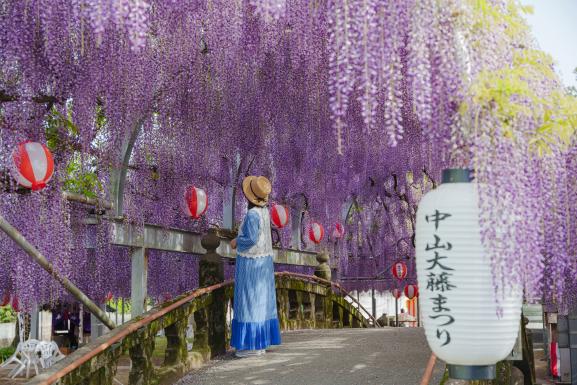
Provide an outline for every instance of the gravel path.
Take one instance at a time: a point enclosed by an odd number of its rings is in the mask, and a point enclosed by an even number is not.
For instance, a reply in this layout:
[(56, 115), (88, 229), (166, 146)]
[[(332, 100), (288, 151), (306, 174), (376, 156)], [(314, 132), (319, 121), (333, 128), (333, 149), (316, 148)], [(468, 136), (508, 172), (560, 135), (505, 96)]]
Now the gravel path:
[[(337, 385), (344, 384), (367, 385), (371, 384), (394, 385), (418, 385), (430, 355), (430, 351), (425, 340), (423, 330), (419, 328), (384, 328), (380, 329), (336, 329), (293, 331), (283, 333), (283, 345), (273, 347), (263, 356), (238, 359), (229, 354), (222, 358), (214, 360), (204, 368), (190, 373), (179, 381), (180, 385), (270, 384), (275, 385), (321, 385), (326, 384)], [(438, 384), (445, 364), (437, 362), (431, 385)]]

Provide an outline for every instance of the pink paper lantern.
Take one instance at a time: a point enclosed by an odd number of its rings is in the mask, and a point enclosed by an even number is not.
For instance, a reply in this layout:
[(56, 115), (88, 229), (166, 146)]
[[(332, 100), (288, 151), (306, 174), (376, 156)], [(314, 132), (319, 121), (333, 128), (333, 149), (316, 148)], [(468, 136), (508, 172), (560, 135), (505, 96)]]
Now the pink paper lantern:
[(205, 190), (193, 186), (189, 186), (185, 193), (185, 213), (193, 219), (197, 219), (203, 215), (206, 211), (208, 207), (208, 199)]
[(396, 288), (391, 291), (391, 292), (393, 296), (395, 299), (399, 299), (401, 297), (402, 293), (403, 292), (399, 289)]
[(37, 191), (43, 189), (51, 178), (54, 170), (54, 163), (50, 150), (44, 145), (37, 142), (26, 141), (19, 144), (14, 150), (12, 154), (12, 173), (19, 185)]
[(278, 204), (273, 204), (271, 211), (271, 220), (274, 227), (278, 228), (282, 228), (286, 226), (289, 220), (289, 212), (288, 208), (282, 205)]

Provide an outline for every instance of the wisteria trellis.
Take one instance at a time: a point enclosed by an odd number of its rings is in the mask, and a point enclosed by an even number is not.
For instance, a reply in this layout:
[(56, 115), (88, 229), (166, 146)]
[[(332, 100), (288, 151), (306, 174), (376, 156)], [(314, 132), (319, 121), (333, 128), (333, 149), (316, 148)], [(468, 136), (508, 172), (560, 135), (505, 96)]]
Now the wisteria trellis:
[[(107, 199), (112, 170), (121, 166), (120, 151), (133, 130), (140, 131), (129, 165), (124, 212), (127, 219), (201, 231), (222, 224), (222, 196), (246, 173), (262, 173), (273, 179), (275, 200), (290, 205), (306, 203), (305, 219), (321, 221), (328, 227), (338, 220), (344, 202), (354, 202), (344, 240), (322, 244), (331, 250), (340, 277), (373, 276), (402, 256), (412, 256), (413, 218), (420, 196), (437, 183), (442, 167), (473, 167), (481, 186), (484, 238), (492, 256), (496, 291), (507, 290), (506, 282), (523, 282), (527, 296), (565, 305), (573, 301), (575, 264), (576, 163), (571, 135), (575, 126), (574, 101), (567, 99), (545, 55), (538, 54), (522, 20), (517, 2), (505, 0), (461, 1), (453, 0), (64, 0), (0, 0), (0, 169), (8, 168), (11, 149), (22, 140), (52, 141), (58, 172), (48, 189), (36, 194), (2, 193), (0, 212), (74, 281), (95, 298), (102, 299), (108, 291), (127, 296), (129, 258), (125, 250), (109, 246), (106, 221), (99, 225), (81, 224), (87, 209), (61, 199), (71, 162), (80, 163), (81, 175), (95, 174), (103, 187), (92, 192)], [(24, 304), (61, 298), (63, 292), (5, 237), (0, 237), (0, 291), (16, 291)], [(156, 296), (194, 288), (196, 259), (153, 252), (150, 265), (149, 291)], [(179, 208), (184, 188), (193, 183), (209, 191), (209, 208), (204, 218), (193, 223)], [(285, 247), (289, 241), (288, 227), (280, 233)], [(245, 207), (238, 196), (237, 218)], [(6, 180), (6, 191), (14, 190), (13, 182)], [(48, 123), (56, 115), (62, 124)]]

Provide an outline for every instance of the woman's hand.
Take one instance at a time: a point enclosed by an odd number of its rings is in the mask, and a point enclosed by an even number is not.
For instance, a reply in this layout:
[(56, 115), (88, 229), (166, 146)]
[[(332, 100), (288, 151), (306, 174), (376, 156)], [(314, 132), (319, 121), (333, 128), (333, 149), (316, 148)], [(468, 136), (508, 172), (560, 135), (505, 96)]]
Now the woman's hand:
[(232, 240), (230, 244), (232, 248), (232, 249), (236, 249), (237, 245), (237, 240), (236, 238)]

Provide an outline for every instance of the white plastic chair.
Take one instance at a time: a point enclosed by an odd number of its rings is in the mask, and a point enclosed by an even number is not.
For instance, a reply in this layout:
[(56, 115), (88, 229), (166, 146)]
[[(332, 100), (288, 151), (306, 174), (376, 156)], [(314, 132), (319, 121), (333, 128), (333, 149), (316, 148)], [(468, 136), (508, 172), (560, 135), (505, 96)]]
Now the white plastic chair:
[(61, 353), (57, 344), (53, 341), (41, 341), (37, 346), (35, 351), (39, 358), (40, 363), (43, 368), (48, 368), (58, 361), (66, 357)]
[(33, 366), (37, 376), (39, 373), (38, 368), (39, 358), (36, 352), (36, 348), (40, 341), (34, 339), (30, 339), (22, 343), (20, 354), (22, 358), (21, 360), (22, 364), (19, 368), (15, 368), (10, 374), (11, 379), (17, 376), (26, 368), (26, 378), (29, 378), (30, 372), (30, 367)]
[(19, 357), (22, 347), (22, 342), (19, 342), (12, 356), (11, 356), (0, 365), (0, 368), (4, 368), (13, 363), (15, 363), (17, 366), (11, 370), (12, 371), (8, 374), (10, 375), (20, 368), (26, 367), (22, 361)]
[(25, 366), (24, 359), (22, 355), (22, 350), (24, 339), (24, 318), (20, 312), (17, 315), (17, 321), (19, 325), (19, 342), (12, 356), (10, 357), (0, 365), (0, 368), (3, 368), (13, 363), (15, 363), (17, 366), (10, 371), (9, 376), (13, 378), (12, 375), (17, 372), (20, 373)]

